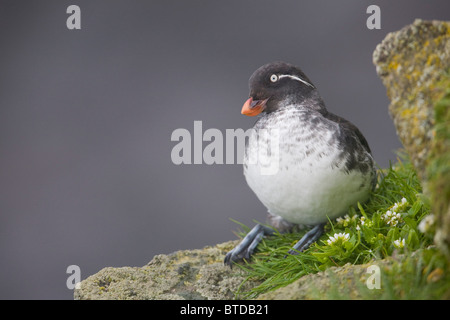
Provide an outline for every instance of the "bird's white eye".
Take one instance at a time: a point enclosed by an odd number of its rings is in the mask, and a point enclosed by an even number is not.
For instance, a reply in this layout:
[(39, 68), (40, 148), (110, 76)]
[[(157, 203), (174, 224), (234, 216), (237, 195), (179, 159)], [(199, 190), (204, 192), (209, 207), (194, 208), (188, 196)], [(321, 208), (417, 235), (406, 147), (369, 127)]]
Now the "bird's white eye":
[(272, 74), (270, 78), (271, 83), (272, 82), (276, 82), (278, 80), (278, 76), (274, 74)]

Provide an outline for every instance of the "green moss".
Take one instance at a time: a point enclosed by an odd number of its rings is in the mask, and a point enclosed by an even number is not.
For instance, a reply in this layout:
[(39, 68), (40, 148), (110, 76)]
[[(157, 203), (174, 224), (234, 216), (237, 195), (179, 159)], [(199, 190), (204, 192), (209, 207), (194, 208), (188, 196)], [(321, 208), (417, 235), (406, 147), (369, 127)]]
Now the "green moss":
[(428, 160), (427, 170), (428, 180), (427, 186), (432, 198), (432, 210), (438, 215), (439, 223), (441, 230), (441, 237), (437, 240), (439, 245), (450, 258), (450, 224), (449, 217), (445, 217), (448, 213), (450, 201), (450, 68), (440, 82), (436, 86), (437, 90), (442, 93), (434, 106), (435, 122), (433, 133), (433, 139), (432, 148)]
[(420, 250), (411, 255), (394, 258), (392, 263), (381, 268), (381, 288), (369, 290), (366, 286), (359, 286), (359, 293), (362, 299), (416, 300), (444, 299), (445, 300), (450, 298), (450, 275), (447, 271), (449, 266), (448, 261), (442, 253), (434, 247), (428, 249)]

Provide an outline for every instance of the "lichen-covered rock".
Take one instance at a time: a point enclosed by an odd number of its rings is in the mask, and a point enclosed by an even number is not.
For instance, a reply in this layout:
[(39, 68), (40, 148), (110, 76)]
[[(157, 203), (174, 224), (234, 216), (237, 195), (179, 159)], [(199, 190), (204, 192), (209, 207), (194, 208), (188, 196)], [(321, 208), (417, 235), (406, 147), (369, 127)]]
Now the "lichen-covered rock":
[(450, 255), (450, 122), (450, 22), (417, 20), (412, 24), (407, 26), (399, 31), (388, 34), (384, 40), (377, 47), (373, 55), (373, 59), (377, 72), (387, 89), (387, 94), (391, 101), (389, 111), (395, 125), (398, 136), (409, 155), (423, 184), (425, 191), (432, 200), (432, 208), (438, 220), (435, 241), (443, 251)]
[[(147, 265), (140, 267), (105, 268), (81, 282), (74, 291), (74, 298), (78, 300), (97, 300), (101, 299), (110, 300), (150, 300), (172, 300), (233, 299), (246, 276), (237, 268), (231, 270), (223, 264), (224, 254), (236, 246), (236, 241), (230, 241), (216, 246), (199, 249), (178, 251), (168, 255), (156, 255)], [(257, 283), (250, 280), (244, 284), (243, 290), (248, 290)]]
[(373, 59), (377, 72), (387, 89), (387, 94), (391, 101), (389, 111), (396, 127), (399, 138), (410, 155), (419, 175), (425, 177), (426, 162), (430, 153), (433, 135), (434, 115), (434, 106), (437, 100), (443, 93), (445, 89), (438, 85), (444, 76), (444, 71), (450, 69), (450, 23), (446, 22), (417, 20), (411, 25), (407, 26), (399, 31), (390, 33), (386, 37), (377, 47), (373, 55)]
[[(373, 264), (355, 265), (347, 264), (341, 267), (331, 267), (325, 271), (314, 274), (307, 275), (300, 278), (287, 286), (262, 294), (257, 298), (261, 300), (305, 300), (328, 299), (362, 299), (361, 292), (361, 287), (367, 286), (367, 281), (374, 284), (369, 278), (372, 274), (371, 269), (367, 269), (372, 266), (378, 267), (381, 265), (386, 264), (388, 260), (381, 260)], [(381, 282), (381, 278), (378, 280)]]

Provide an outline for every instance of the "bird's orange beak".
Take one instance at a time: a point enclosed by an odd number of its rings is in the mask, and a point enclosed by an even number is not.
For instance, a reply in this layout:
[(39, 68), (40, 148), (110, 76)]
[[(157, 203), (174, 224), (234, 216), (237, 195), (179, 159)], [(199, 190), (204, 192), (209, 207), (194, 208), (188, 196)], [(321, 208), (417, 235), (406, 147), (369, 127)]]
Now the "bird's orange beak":
[(244, 115), (251, 116), (255, 116), (259, 114), (264, 111), (265, 107), (266, 104), (269, 99), (259, 100), (254, 100), (251, 96), (244, 104), (242, 108), (241, 113)]

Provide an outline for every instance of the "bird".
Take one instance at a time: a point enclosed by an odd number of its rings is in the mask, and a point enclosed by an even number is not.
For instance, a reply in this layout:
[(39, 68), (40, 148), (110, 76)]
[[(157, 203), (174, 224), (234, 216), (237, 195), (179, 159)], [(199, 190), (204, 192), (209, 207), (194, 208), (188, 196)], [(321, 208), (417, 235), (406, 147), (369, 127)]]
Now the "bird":
[(369, 144), (359, 129), (351, 122), (328, 111), (323, 100), (316, 87), (298, 66), (282, 61), (277, 61), (263, 65), (252, 74), (249, 80), (249, 97), (242, 106), (241, 114), (258, 118), (250, 132), (245, 148), (243, 163), (243, 172), (247, 183), (267, 210), (267, 224), (258, 223), (252, 228), (239, 244), (226, 254), (224, 264), (230, 266), (243, 260), (249, 260), (263, 237), (274, 235), (276, 230), (281, 233), (293, 231), (295, 227), (311, 228), (287, 253), (294, 255), (304, 251), (324, 233), (324, 227), (328, 221), (345, 215), (351, 207), (368, 200), (376, 185), (377, 175), (375, 163)]

